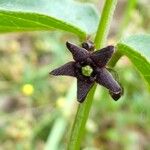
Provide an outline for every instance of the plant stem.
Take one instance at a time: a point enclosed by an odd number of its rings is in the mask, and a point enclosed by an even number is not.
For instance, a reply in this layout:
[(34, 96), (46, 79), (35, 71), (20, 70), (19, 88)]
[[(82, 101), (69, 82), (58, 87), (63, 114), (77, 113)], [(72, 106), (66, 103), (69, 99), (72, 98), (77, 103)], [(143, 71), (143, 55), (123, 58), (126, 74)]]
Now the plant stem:
[(85, 126), (87, 119), (89, 115), (89, 111), (91, 107), (92, 103), (93, 96), (96, 88), (96, 85), (94, 85), (94, 86), (89, 93), (84, 103), (83, 104), (79, 104), (76, 116), (74, 122), (72, 129), (70, 140), (68, 144), (68, 150), (79, 150), (80, 148), (81, 141), (83, 138)]
[(99, 23), (98, 29), (96, 35), (94, 43), (95, 43), (96, 49), (101, 48), (105, 45), (107, 37), (111, 22), (115, 8), (116, 4), (117, 4), (117, 0), (106, 0), (104, 6), (102, 13), (100, 22)]
[[(135, 7), (137, 3), (137, 0), (128, 0), (127, 2), (127, 6), (125, 8), (124, 14), (122, 18), (123, 18), (118, 32), (117, 37), (119, 39), (119, 41), (122, 36), (126, 28), (126, 27), (128, 24), (130, 20), (131, 14)], [(122, 58), (122, 54), (117, 51), (116, 52), (113, 56), (109, 63), (109, 67), (114, 67), (120, 58), (121, 56)]]
[[(96, 89), (96, 85), (94, 85), (94, 86), (90, 91), (86, 99), (83, 104), (79, 104), (77, 112), (72, 129), (70, 139), (68, 145), (68, 150), (78, 150), (80, 149), (81, 141), (82, 141), (85, 129), (85, 127), (89, 114), (93, 100), (94, 94)], [(99, 24), (96, 35), (95, 40), (96, 49), (97, 48), (101, 48), (105, 43), (108, 33), (110, 25), (115, 7), (117, 3), (117, 0), (106, 0), (104, 6)]]

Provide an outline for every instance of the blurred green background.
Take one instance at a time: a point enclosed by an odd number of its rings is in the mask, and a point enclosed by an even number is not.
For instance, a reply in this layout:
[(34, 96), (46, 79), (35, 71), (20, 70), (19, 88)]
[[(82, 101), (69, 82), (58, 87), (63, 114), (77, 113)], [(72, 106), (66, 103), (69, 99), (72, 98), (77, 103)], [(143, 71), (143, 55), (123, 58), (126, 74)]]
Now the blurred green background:
[[(72, 59), (72, 58), (65, 46), (65, 42), (68, 40), (78, 44), (80, 43), (78, 38), (65, 32), (59, 31), (53, 31), (51, 32), (14, 33), (0, 35), (0, 150), (28, 150), (32, 149), (41, 150), (58, 150), (65, 149), (78, 104), (76, 100), (76, 80), (69, 77), (53, 77), (48, 74), (53, 69)], [(82, 149), (89, 150), (150, 150), (150, 141), (150, 94), (144, 80), (142, 78), (126, 57), (122, 57), (117, 64), (115, 68), (119, 75), (119, 79), (124, 89), (124, 95), (120, 100), (116, 102), (112, 100), (105, 89), (99, 86), (96, 91), (95, 98), (86, 128), (86, 133), (82, 145)], [(133, 8), (130, 18), (123, 26), (125, 32), (122, 33), (122, 37), (133, 34), (140, 33), (150, 33), (150, 4), (149, 0), (139, 0), (135, 8)], [(119, 36), (120, 32), (120, 24), (122, 24), (127, 0), (119, 0), (119, 1), (111, 27), (108, 44), (114, 44)], [(95, 3), (96, 7), (101, 8), (102, 6), (102, 1), (93, 0), (89, 0), (89, 2)], [(80, 0), (83, 2), (88, 2), (85, 0)]]

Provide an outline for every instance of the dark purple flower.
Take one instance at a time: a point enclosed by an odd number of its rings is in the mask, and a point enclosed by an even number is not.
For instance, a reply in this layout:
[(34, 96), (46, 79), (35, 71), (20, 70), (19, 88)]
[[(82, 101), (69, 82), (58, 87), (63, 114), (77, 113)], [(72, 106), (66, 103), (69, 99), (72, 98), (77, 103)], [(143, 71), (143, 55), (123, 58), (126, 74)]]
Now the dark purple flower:
[(86, 42), (82, 43), (82, 47), (79, 47), (75, 45), (68, 42), (66, 42), (66, 45), (70, 52), (72, 53), (74, 61), (69, 62), (62, 66), (50, 72), (51, 75), (60, 76), (58, 75), (63, 75), (75, 77), (77, 78), (77, 100), (82, 103), (85, 99), (90, 89), (91, 89), (95, 82), (103, 86), (108, 89), (111, 96), (114, 100), (118, 100), (121, 96), (123, 91), (120, 85), (119, 84), (113, 77), (108, 70), (107, 71), (106, 65), (112, 56), (114, 52), (114, 46), (108, 46), (102, 49), (92, 52), (94, 49), (93, 43), (91, 42)]

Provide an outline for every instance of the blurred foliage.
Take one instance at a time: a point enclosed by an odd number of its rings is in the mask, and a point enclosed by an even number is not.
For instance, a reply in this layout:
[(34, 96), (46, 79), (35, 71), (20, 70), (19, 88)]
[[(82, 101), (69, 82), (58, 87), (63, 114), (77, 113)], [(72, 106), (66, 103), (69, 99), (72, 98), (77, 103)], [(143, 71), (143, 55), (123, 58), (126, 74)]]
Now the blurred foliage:
[[(31, 149), (44, 150), (46, 146), (56, 148), (53, 150), (61, 149), (65, 149), (66, 144), (78, 103), (75, 98), (76, 94), (72, 84), (75, 81), (71, 79), (73, 78), (65, 77), (58, 78), (49, 76), (50, 70), (72, 59), (64, 44), (68, 40), (78, 44), (80, 42), (72, 35), (58, 31), (52, 32), (40, 32), (16, 34), (6, 34), (0, 36), (0, 146), (1, 144), (0, 150), (11, 150), (12, 148), (18, 150), (29, 150)], [(88, 150), (109, 149), (116, 150), (124, 149), (125, 150), (132, 150), (137, 149), (146, 150), (150, 149), (149, 138), (150, 140), (150, 116), (150, 100), (150, 95), (144, 82), (144, 81), (126, 57), (122, 57), (115, 68), (120, 76), (119, 80), (124, 88), (124, 96), (117, 102), (112, 101), (105, 89), (98, 87), (96, 93), (90, 117), (87, 123), (85, 141), (82, 143), (83, 149)], [(148, 1), (140, 0), (131, 15), (131, 18), (126, 27), (126, 31), (123, 36), (129, 35), (134, 33), (149, 32), (150, 22), (149, 23), (150, 15)], [(121, 20), (121, 16), (123, 9), (119, 9), (112, 24), (111, 34), (108, 43), (115, 43), (118, 31), (119, 25), (117, 21)], [(124, 8), (125, 1), (119, 1), (119, 6)], [(53, 143), (49, 140), (53, 138)], [(51, 135), (58, 135), (51, 137)]]

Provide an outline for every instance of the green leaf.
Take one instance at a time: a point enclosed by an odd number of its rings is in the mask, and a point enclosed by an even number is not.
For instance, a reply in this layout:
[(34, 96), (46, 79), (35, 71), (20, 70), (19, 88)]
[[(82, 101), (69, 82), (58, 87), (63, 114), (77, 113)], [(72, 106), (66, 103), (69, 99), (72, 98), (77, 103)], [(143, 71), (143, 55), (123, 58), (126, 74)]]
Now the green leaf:
[(131, 61), (142, 75), (145, 79), (150, 87), (150, 35), (136, 35), (125, 39), (118, 43), (117, 46), (118, 52), (122, 54), (122, 55), (126, 55)]
[(26, 31), (30, 31), (58, 29), (64, 30), (75, 34), (81, 37), (85, 37), (86, 35), (87, 34), (95, 33), (98, 22), (98, 17), (97, 13), (92, 5), (88, 4), (81, 3), (70, 0), (8, 0), (0, 0), (0, 32), (7, 32)]

